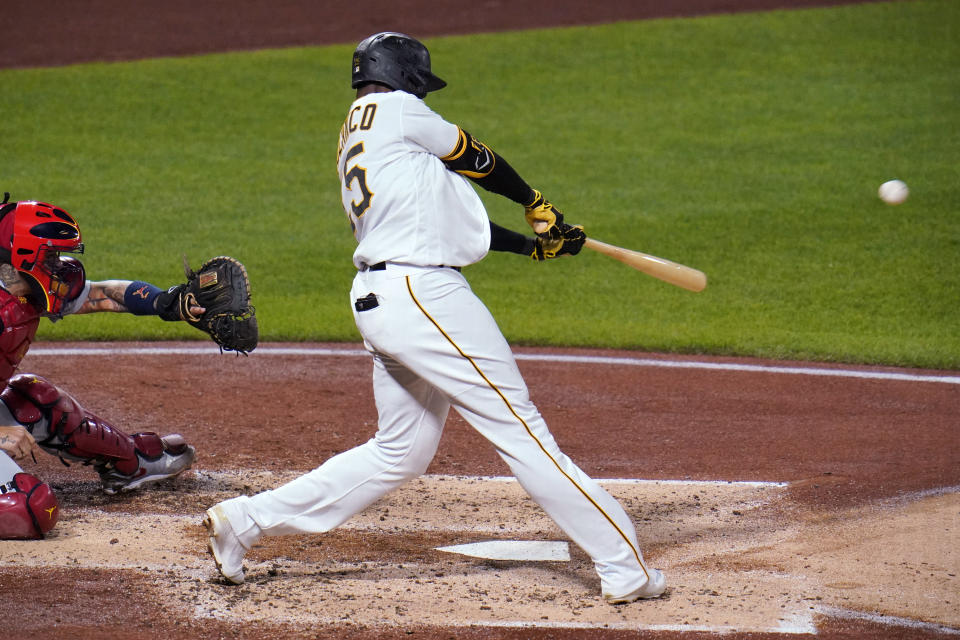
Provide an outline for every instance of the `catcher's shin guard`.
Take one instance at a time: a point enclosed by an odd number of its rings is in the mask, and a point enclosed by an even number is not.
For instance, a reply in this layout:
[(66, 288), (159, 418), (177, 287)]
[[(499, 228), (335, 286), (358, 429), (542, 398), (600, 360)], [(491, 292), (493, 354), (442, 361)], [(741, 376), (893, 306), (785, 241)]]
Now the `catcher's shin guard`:
[(42, 377), (25, 374), (20, 374), (11, 379), (0, 396), (16, 420), (28, 427), (41, 447), (63, 459), (74, 460), (93, 465), (100, 475), (104, 491), (110, 494), (136, 488), (143, 484), (171, 477), (190, 467), (195, 455), (194, 449), (177, 434), (161, 437), (152, 431), (129, 435), (84, 409), (69, 395)]
[(59, 510), (56, 498), (50, 487), (31, 474), (21, 472), (14, 475), (9, 483), (0, 486), (0, 539), (40, 539), (55, 526), (59, 516)]

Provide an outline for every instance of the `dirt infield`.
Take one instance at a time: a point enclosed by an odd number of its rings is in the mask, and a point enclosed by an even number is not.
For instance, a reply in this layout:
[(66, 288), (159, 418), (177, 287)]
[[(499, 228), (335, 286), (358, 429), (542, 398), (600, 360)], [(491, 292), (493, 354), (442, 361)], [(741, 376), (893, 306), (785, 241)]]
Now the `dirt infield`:
[[(377, 425), (369, 381), (371, 362), (357, 345), (269, 344), (243, 359), (197, 344), (40, 344), (27, 357), (21, 370), (47, 376), (74, 394), (87, 408), (130, 431), (182, 432), (199, 450), (195, 468), (180, 478), (125, 497), (103, 495), (93, 472), (46, 456), (26, 468), (53, 484), (62, 504), (61, 521), (45, 542), (0, 542), (0, 638), (174, 638), (708, 638), (783, 638), (812, 634), (827, 638), (923, 638), (959, 635), (960, 447), (956, 433), (960, 390), (958, 373), (728, 359), (709, 359), (591, 350), (516, 350), (533, 396), (564, 451), (622, 501), (636, 523), (646, 558), (667, 572), (670, 589), (662, 600), (614, 608), (602, 602), (593, 569), (584, 554), (571, 546), (568, 560), (493, 560), (441, 552), (438, 547), (495, 540), (565, 542), (563, 536), (519, 490), (490, 446), (453, 415), (428, 474), (327, 535), (266, 539), (248, 555), (248, 583), (238, 588), (222, 585), (205, 553), (200, 516), (206, 507), (226, 497), (268, 489), (371, 437)], [(268, 47), (353, 42), (379, 29), (429, 36), (717, 12), (844, 4), (828, 0), (731, 0), (481, 3), (372, 0), (361, 7), (308, 0), (133, 3), (116, 0), (13, 1), (3, 6), (9, 33), (43, 35), (0, 39), (0, 69)]]
[(5, 25), (19, 36), (0, 39), (0, 68), (58, 65), (90, 61), (111, 61), (273, 47), (355, 43), (372, 33), (385, 30), (401, 31), (420, 37), (612, 22), (616, 21), (714, 13), (853, 4), (858, 0), (686, 0), (677, 3), (666, 0), (594, 0), (588, 3), (571, 0), (489, 0), (468, 5), (454, 0), (368, 0), (361, 5), (313, 0), (168, 0), (146, 3), (123, 0), (8, 0), (3, 6)]
[(573, 547), (568, 561), (486, 560), (436, 551), (437, 547), (491, 540), (565, 541), (562, 535), (514, 483), (502, 478), (507, 468), (461, 419), (452, 417), (429, 473), (329, 534), (266, 539), (248, 555), (249, 582), (240, 588), (222, 585), (203, 549), (202, 509), (225, 497), (268, 489), (369, 438), (376, 427), (369, 380), (371, 361), (357, 345), (264, 345), (247, 359), (222, 354), (205, 344), (101, 344), (35, 346), (23, 368), (57, 380), (102, 416), (129, 428), (180, 432), (199, 447), (196, 467), (183, 477), (127, 497), (100, 494), (94, 472), (46, 457), (30, 469), (51, 482), (62, 500), (62, 520), (45, 542), (0, 542), (0, 592), (18, 607), (0, 612), (1, 624), (18, 638), (150, 637), (155, 629), (172, 638), (454, 637), (511, 638), (675, 636), (775, 637), (817, 632), (821, 637), (857, 637), (880, 629), (885, 637), (932, 637), (960, 630), (956, 609), (960, 470), (954, 432), (960, 400), (960, 378), (950, 372), (857, 368), (734, 359), (669, 358), (654, 354), (582, 350), (516, 350), (522, 370), (559, 443), (587, 472), (605, 481), (637, 523), (644, 554), (671, 578), (667, 599), (617, 608), (604, 604), (589, 559)]

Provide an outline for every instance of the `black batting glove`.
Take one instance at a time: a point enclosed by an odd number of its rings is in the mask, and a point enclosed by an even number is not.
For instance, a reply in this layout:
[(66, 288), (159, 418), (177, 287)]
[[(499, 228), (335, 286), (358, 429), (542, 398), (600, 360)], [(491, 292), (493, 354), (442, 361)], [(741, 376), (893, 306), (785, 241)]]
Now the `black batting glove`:
[(576, 255), (582, 248), (586, 240), (586, 236), (582, 225), (568, 225), (562, 222), (559, 227), (560, 236), (559, 240), (546, 240), (538, 236), (534, 240), (534, 247), (530, 255), (531, 259), (538, 262), (559, 257), (565, 255)]

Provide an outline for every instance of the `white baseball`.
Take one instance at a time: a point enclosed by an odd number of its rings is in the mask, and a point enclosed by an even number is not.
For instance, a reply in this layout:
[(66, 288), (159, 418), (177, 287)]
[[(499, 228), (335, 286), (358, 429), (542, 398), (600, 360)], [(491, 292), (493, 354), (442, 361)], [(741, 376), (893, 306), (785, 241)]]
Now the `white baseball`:
[(900, 204), (906, 200), (909, 194), (909, 190), (905, 182), (895, 179), (883, 183), (879, 188), (878, 192), (881, 199), (888, 204), (895, 205)]

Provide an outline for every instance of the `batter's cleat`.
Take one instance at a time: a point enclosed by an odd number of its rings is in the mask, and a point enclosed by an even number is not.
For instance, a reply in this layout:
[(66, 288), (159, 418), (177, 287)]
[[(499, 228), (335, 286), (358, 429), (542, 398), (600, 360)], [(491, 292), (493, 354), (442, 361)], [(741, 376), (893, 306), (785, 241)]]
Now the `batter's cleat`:
[(638, 588), (622, 596), (615, 596), (608, 594), (604, 594), (605, 600), (610, 604), (623, 604), (633, 602), (640, 599), (651, 599), (656, 598), (663, 594), (666, 588), (666, 581), (663, 573), (655, 569), (648, 569), (649, 577), (647, 581)]
[(154, 456), (148, 456), (138, 447), (135, 451), (139, 464), (137, 470), (130, 474), (125, 474), (118, 471), (113, 463), (98, 464), (94, 466), (100, 475), (104, 492), (111, 495), (124, 491), (133, 490), (145, 484), (171, 478), (190, 468), (195, 458), (195, 449), (186, 443), (183, 437), (178, 434), (171, 434), (158, 439), (155, 434), (136, 434), (133, 438), (136, 443), (145, 442), (152, 438), (159, 442), (160, 447), (153, 446), (160, 451)]
[(207, 510), (203, 522), (208, 532), (208, 550), (214, 560), (218, 570), (225, 580), (233, 584), (243, 584), (245, 575), (242, 564), (246, 549), (241, 543), (220, 503)]

